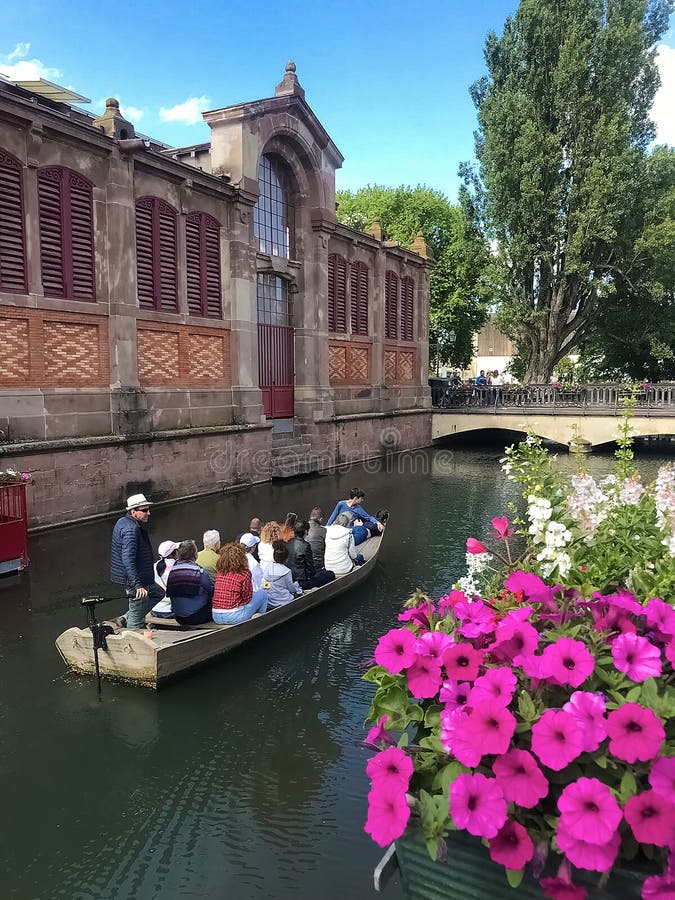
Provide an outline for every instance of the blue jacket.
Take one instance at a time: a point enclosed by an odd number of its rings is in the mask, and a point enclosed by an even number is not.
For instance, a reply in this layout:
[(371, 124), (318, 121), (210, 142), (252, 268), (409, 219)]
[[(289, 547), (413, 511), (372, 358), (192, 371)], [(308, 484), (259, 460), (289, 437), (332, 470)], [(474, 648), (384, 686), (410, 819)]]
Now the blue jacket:
[(148, 587), (154, 583), (154, 556), (149, 535), (146, 528), (129, 514), (116, 521), (113, 531), (111, 546), (111, 581), (134, 590), (140, 587)]
[(350, 518), (350, 523), (356, 518), (361, 519), (366, 526), (377, 527), (377, 520), (371, 516), (358, 504), (350, 507), (346, 500), (341, 500), (336, 505), (330, 517), (326, 523), (326, 526), (331, 526), (339, 514), (346, 513)]
[(206, 571), (194, 562), (176, 562), (168, 575), (166, 594), (171, 600), (171, 605), (174, 616), (179, 621), (192, 615), (211, 603), (214, 591), (214, 583)]

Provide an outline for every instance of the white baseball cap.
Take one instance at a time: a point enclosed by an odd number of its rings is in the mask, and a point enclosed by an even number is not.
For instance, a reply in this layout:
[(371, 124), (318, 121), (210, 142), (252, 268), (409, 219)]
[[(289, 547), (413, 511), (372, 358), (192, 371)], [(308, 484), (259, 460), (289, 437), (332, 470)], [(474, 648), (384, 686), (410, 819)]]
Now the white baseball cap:
[(160, 543), (158, 548), (158, 552), (161, 557), (166, 558), (178, 548), (179, 544), (176, 542), (169, 540), (167, 540)]
[(249, 549), (255, 546), (260, 542), (260, 538), (249, 532), (243, 534), (239, 540), (239, 543), (243, 544)]
[(126, 509), (129, 511), (142, 507), (154, 505), (149, 501), (147, 500), (144, 494), (143, 493), (132, 495), (127, 498), (127, 504)]

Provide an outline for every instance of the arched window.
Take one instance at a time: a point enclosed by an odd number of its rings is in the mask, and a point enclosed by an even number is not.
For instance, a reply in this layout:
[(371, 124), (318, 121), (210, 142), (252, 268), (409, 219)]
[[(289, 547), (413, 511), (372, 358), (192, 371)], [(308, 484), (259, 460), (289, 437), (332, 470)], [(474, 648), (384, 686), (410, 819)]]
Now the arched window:
[(175, 312), (178, 308), (177, 275), (177, 212), (171, 205), (157, 197), (143, 197), (136, 202), (136, 242), (137, 264), (137, 285), (139, 304), (141, 308)]
[(222, 318), (221, 292), (220, 225), (217, 220), (205, 213), (193, 212), (186, 216), (186, 253), (187, 305), (191, 315), (218, 318)]
[(347, 262), (345, 258), (337, 254), (330, 254), (328, 260), (328, 332), (347, 333)]
[(95, 300), (95, 276), (92, 184), (76, 172), (62, 167), (49, 167), (38, 170), (38, 192), (41, 276), (45, 296), (68, 299)]
[(291, 175), (287, 167), (278, 158), (268, 155), (262, 155), (258, 168), (259, 198), (254, 209), (254, 229), (260, 252), (289, 259), (294, 255), (294, 208), (291, 201)]
[(411, 277), (407, 276), (401, 279), (401, 339), (407, 341), (413, 341), (414, 327), (413, 323), (414, 317), (414, 282)]
[(350, 283), (351, 317), (351, 334), (368, 335), (368, 268), (365, 263), (358, 261), (351, 264)]
[(398, 296), (399, 292), (398, 277), (393, 271), (387, 271), (385, 278), (385, 338), (394, 340), (398, 339)]
[(14, 293), (27, 293), (24, 211), (22, 166), (17, 159), (0, 149), (0, 291)]

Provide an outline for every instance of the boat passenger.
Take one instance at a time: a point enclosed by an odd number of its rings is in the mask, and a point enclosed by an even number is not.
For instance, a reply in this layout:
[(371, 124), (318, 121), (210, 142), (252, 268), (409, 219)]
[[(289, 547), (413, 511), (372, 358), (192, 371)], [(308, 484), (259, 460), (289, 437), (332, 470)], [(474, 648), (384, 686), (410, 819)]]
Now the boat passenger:
[(351, 488), (349, 499), (339, 501), (336, 505), (326, 525), (328, 526), (332, 525), (340, 514), (345, 514), (349, 517), (350, 528), (356, 518), (361, 519), (362, 524), (366, 526), (370, 534), (375, 535), (383, 531), (383, 526), (373, 517), (367, 513), (362, 504), (365, 499), (365, 492), (359, 488)]
[[(353, 521), (352, 532), (355, 544), (357, 547), (371, 536), (371, 534), (367, 528), (359, 518)], [(378, 511), (375, 517), (378, 522), (384, 527), (389, 516), (389, 512), (386, 508)]]
[(297, 519), (297, 515), (293, 512), (289, 512), (286, 516), (283, 524), (281, 528), (281, 540), (288, 541), (292, 539), (294, 535), (294, 529)]
[(284, 540), (274, 540), (273, 545), (273, 562), (263, 566), (263, 576), (270, 583), (269, 592), (269, 607), (275, 607), (285, 605), (303, 593), (301, 586), (293, 580), (291, 571), (286, 564), (288, 557), (288, 551)]
[(184, 540), (177, 549), (177, 560), (170, 572), (167, 584), (167, 594), (170, 598), (175, 619), (181, 625), (198, 625), (211, 621), (214, 587), (213, 582), (207, 572), (196, 563), (198, 548), (193, 540)]
[(238, 542), (244, 546), (247, 556), (247, 561), (252, 578), (253, 591), (262, 589), (263, 585), (263, 577), (262, 566), (256, 558), (254, 552), (261, 539), (250, 531), (243, 534)]
[(197, 554), (197, 564), (203, 568), (215, 582), (216, 570), (221, 543), (220, 533), (216, 530), (207, 530), (203, 535), (203, 549)]
[[(169, 573), (176, 561), (176, 551), (179, 545), (176, 541), (167, 540), (160, 543), (158, 550), (159, 558), (154, 566), (155, 576), (155, 583), (159, 585), (165, 593)], [(170, 599), (165, 596), (151, 610), (152, 615), (159, 618), (173, 618), (173, 613)]]
[[(253, 534), (255, 537), (260, 538), (260, 532), (262, 525), (262, 520), (258, 517), (253, 517), (250, 522), (249, 528), (247, 532), (243, 532), (238, 534), (235, 539), (235, 543), (242, 543), (244, 534)], [(260, 563), (257, 544), (251, 551), (255, 560)]]
[(274, 520), (266, 523), (262, 528), (260, 537), (261, 539), (258, 545), (258, 554), (260, 563), (263, 567), (268, 564), (273, 562), (273, 542), (281, 539), (281, 528), (278, 522)]
[(311, 545), (305, 540), (308, 530), (308, 524), (302, 520), (297, 520), (294, 529), (294, 537), (286, 543), (289, 555), (288, 562), (294, 580), (305, 590), (326, 585), (335, 579), (335, 573), (323, 569), (317, 572), (314, 565)]
[(338, 576), (352, 571), (355, 565), (364, 562), (364, 558), (357, 552), (352, 532), (349, 527), (350, 521), (347, 514), (341, 513), (331, 525), (327, 526), (326, 531), (325, 554), (325, 565)]
[(125, 616), (121, 616), (117, 621), (122, 627), (141, 628), (145, 626), (145, 617), (154, 604), (163, 598), (165, 592), (154, 582), (154, 555), (147, 527), (152, 503), (142, 494), (135, 494), (127, 498), (126, 514), (117, 521), (113, 530), (111, 544), (111, 582), (124, 586), (128, 600), (128, 610)]
[(326, 528), (323, 524), (323, 513), (321, 507), (315, 507), (310, 511), (309, 522), (309, 527), (306, 539), (311, 547), (315, 570), (320, 572), (324, 567), (325, 541)]
[(219, 556), (213, 602), (213, 619), (219, 625), (235, 625), (247, 621), (256, 613), (264, 613), (267, 608), (268, 594), (263, 590), (253, 591), (253, 584), (246, 551), (241, 543), (230, 543), (223, 546)]

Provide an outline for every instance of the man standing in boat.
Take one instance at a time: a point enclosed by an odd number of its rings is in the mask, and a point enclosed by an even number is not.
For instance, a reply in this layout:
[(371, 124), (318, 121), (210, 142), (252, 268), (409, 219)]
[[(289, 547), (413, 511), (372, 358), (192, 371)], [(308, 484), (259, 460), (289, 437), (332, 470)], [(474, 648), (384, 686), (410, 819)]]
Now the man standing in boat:
[(160, 587), (155, 583), (153, 566), (154, 556), (147, 525), (149, 519), (151, 502), (142, 494), (134, 494), (127, 499), (126, 514), (117, 521), (113, 530), (111, 548), (111, 582), (124, 585), (129, 602), (129, 610), (121, 623), (129, 628), (143, 628), (145, 617), (154, 604), (163, 598), (164, 594)]

